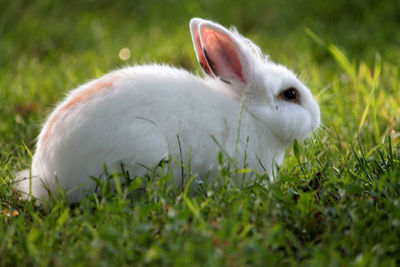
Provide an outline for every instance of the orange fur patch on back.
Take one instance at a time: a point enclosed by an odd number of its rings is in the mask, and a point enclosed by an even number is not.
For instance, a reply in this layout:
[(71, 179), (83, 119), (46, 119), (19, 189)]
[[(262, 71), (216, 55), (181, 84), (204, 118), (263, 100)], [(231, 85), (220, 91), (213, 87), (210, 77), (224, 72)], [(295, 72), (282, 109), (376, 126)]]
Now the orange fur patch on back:
[(42, 141), (44, 145), (48, 140), (51, 132), (55, 124), (61, 116), (78, 105), (98, 95), (100, 91), (107, 88), (111, 88), (116, 79), (115, 77), (111, 79), (104, 81), (100, 81), (95, 84), (87, 89), (80, 92), (76, 95), (70, 101), (63, 105), (61, 109), (49, 119), (49, 123), (46, 131), (43, 136)]

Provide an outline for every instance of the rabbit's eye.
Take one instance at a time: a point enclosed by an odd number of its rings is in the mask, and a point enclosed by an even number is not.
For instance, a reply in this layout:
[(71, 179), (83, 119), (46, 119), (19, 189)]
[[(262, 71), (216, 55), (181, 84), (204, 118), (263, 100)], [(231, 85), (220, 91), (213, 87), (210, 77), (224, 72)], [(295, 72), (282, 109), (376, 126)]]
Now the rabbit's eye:
[(281, 93), (281, 96), (284, 100), (292, 102), (296, 102), (296, 104), (299, 100), (299, 95), (297, 89), (291, 87), (287, 89)]

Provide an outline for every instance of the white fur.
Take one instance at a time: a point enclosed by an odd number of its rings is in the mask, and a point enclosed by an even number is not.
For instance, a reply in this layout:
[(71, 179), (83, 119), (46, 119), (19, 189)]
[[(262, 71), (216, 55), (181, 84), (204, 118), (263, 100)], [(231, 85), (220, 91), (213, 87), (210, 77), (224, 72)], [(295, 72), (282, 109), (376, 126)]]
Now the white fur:
[[(189, 157), (192, 172), (202, 178), (208, 173), (214, 174), (218, 167), (216, 159), (220, 148), (212, 139), (211, 134), (229, 155), (243, 165), (243, 158), (246, 150), (249, 167), (263, 173), (259, 158), (272, 179), (274, 164), (282, 164), (285, 148), (295, 139), (300, 140), (306, 138), (312, 130), (318, 127), (320, 120), (319, 108), (308, 89), (297, 79), (295, 75), (284, 67), (270, 62), (260, 53), (260, 49), (235, 31), (230, 32), (218, 24), (199, 19), (194, 19), (196, 26), (204, 24), (229, 33), (240, 51), (241, 58), (245, 58), (247, 63), (243, 63), (247, 81), (246, 86), (232, 79), (229, 84), (217, 78), (201, 78), (186, 71), (168, 66), (150, 65), (129, 67), (112, 72), (101, 78), (81, 86), (70, 92), (66, 99), (51, 113), (39, 136), (31, 168), (32, 178), (32, 195), (40, 199), (47, 199), (47, 192), (42, 188), (41, 180), (54, 194), (57, 190), (56, 176), (63, 190), (70, 191), (67, 199), (71, 202), (78, 201), (88, 192), (94, 192), (95, 184), (88, 176), (102, 176), (104, 163), (112, 170), (120, 170), (121, 162), (133, 175), (143, 175), (146, 171), (142, 164), (151, 168), (170, 155), (179, 161), (181, 157), (178, 141), (179, 136), (184, 164), (189, 165)], [(101, 90), (92, 97), (62, 112), (66, 105), (82, 92), (102, 82), (113, 80), (112, 87)], [(284, 101), (278, 96), (280, 92), (289, 87), (296, 87), (301, 96), (301, 104)], [(29, 194), (29, 178), (18, 183), (18, 188)], [(239, 120), (241, 98), (245, 96), (242, 116)], [(61, 114), (53, 124), (51, 129), (50, 121), (57, 114)], [(240, 139), (237, 147), (237, 132), (240, 128)], [(177, 184), (181, 179), (179, 171), (176, 176)], [(46, 131), (50, 133), (44, 142)], [(26, 172), (19, 176), (27, 176)]]

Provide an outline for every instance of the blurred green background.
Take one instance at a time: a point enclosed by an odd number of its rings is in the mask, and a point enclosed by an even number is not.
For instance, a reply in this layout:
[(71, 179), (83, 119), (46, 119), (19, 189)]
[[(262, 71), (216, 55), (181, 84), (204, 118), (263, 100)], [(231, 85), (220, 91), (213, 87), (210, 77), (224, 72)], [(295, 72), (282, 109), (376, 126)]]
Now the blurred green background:
[[(320, 1), (316, 0), (304, 1), (278, 1), (264, 0), (248, 1), (244, 0), (226, 1), (205, 0), (201, 1), (156, 0), (136, 1), (106, 1), (102, 0), (82, 1), (54, 1), (50, 0), (32, 1), (1, 1), (0, 21), (1, 53), (0, 63), (2, 68), (22, 57), (45, 59), (61, 59), (67, 56), (83, 59), (91, 53), (106, 58), (114, 59), (118, 65), (117, 56), (119, 47), (128, 46), (133, 52), (133, 60), (138, 62), (159, 60), (190, 67), (187, 57), (192, 56), (187, 25), (190, 18), (196, 16), (211, 19), (226, 25), (235, 25), (241, 33), (252, 38), (274, 57), (281, 58), (281, 54), (296, 59), (301, 54), (310, 54), (320, 61), (326, 60), (326, 56), (305, 33), (306, 28), (310, 29), (325, 41), (335, 43), (345, 50), (351, 57), (370, 61), (374, 59), (377, 49), (383, 57), (394, 61), (399, 59), (398, 50), (400, 43), (400, 2), (395, 0)], [(175, 40), (178, 35), (179, 43)], [(177, 42), (176, 46), (170, 45)]]

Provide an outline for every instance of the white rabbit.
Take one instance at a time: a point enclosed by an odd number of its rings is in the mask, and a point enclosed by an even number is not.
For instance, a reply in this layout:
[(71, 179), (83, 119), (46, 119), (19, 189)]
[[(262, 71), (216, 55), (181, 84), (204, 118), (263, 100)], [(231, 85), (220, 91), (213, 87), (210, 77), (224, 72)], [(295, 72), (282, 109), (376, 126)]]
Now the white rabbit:
[[(142, 175), (147, 171), (143, 166), (154, 167), (162, 160), (171, 157), (182, 161), (187, 167), (190, 163), (192, 172), (201, 178), (217, 170), (217, 154), (222, 149), (243, 167), (245, 151), (248, 167), (263, 173), (265, 168), (271, 180), (273, 176), (273, 165), (283, 163), (285, 148), (295, 140), (305, 139), (320, 124), (320, 110), (309, 89), (298, 80), (294, 74), (283, 66), (270, 62), (257, 46), (233, 29), (229, 31), (220, 25), (207, 20), (193, 18), (190, 22), (190, 29), (198, 61), (208, 77), (204, 79), (186, 71), (168, 66), (150, 65), (129, 67), (115, 71), (81, 86), (70, 92), (64, 101), (60, 103), (50, 115), (40, 133), (31, 168), (31, 176), (27, 170), (18, 175), (26, 177), (18, 185), (19, 189), (28, 194), (31, 186), (28, 177), (32, 177), (31, 192), (34, 197), (44, 200), (49, 196), (42, 183), (54, 194), (59, 190), (57, 180), (64, 190), (69, 191), (68, 202), (78, 201), (87, 193), (94, 192), (95, 184), (88, 176), (99, 177), (104, 173), (104, 163), (111, 170), (119, 171), (122, 163), (131, 174)], [(179, 171), (176, 175), (176, 182), (180, 183), (181, 176)]]

